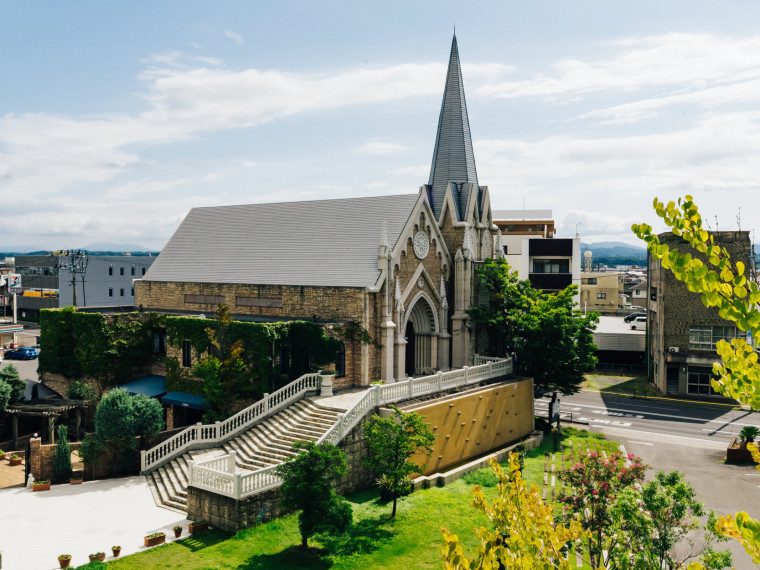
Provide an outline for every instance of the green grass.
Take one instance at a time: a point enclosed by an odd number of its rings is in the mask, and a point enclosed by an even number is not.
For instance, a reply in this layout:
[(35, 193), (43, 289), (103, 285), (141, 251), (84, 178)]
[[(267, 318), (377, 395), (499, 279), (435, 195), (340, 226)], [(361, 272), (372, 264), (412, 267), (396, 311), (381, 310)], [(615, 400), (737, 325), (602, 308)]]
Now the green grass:
[[(485, 485), (495, 480), (489, 468), (476, 471), (445, 487), (418, 491), (400, 500), (396, 520), (389, 519), (391, 504), (381, 502), (375, 488), (348, 496), (354, 512), (354, 527), (347, 536), (321, 536), (310, 539), (308, 551), (301, 550), (296, 515), (290, 515), (233, 535), (213, 530), (107, 563), (110, 569), (176, 568), (204, 570), (214, 568), (251, 569), (255, 568), (283, 570), (288, 569), (413, 569), (440, 568), (441, 526), (445, 525), (460, 538), (466, 554), (473, 555), (479, 543), (473, 533), (474, 526), (489, 525), (487, 518), (470, 505), (473, 484), (481, 484), (487, 497), (495, 495), (495, 487)], [(547, 439), (546, 443), (526, 455), (524, 475), (527, 480), (540, 484), (543, 480), (544, 454), (551, 450), (552, 443)], [(577, 430), (571, 435), (574, 445), (587, 442), (591, 445), (611, 449), (616, 443), (600, 439), (594, 434)]]
[(636, 375), (611, 372), (604, 374), (587, 374), (584, 381), (581, 386), (585, 389), (596, 390), (601, 392), (616, 393), (632, 396), (640, 397), (651, 396), (662, 396), (657, 390), (647, 379), (646, 375)]

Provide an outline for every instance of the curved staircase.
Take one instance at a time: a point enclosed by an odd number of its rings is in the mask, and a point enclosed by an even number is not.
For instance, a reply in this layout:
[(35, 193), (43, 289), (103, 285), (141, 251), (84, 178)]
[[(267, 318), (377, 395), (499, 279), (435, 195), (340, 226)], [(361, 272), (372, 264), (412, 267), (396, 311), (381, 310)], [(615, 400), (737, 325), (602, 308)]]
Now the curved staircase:
[(326, 407), (309, 398), (294, 402), (284, 409), (248, 429), (222, 445), (212, 448), (185, 452), (146, 475), (157, 505), (184, 512), (186, 509), (189, 466), (191, 461), (199, 461), (227, 455), (232, 451), (236, 452), (236, 469), (241, 472), (260, 469), (277, 465), (295, 455), (291, 446), (297, 441), (317, 441), (328, 429), (334, 425), (343, 409)]

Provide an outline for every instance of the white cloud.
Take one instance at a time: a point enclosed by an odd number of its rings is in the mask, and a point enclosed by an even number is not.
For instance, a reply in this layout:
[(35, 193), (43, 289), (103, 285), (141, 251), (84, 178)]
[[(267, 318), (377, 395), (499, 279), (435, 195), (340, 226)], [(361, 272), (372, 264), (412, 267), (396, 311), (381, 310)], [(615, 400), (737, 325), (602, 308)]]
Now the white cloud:
[(243, 37), (239, 34), (229, 29), (224, 31), (224, 35), (228, 38), (234, 41), (239, 45), (243, 45)]
[(404, 145), (378, 141), (372, 141), (374, 142), (363, 143), (357, 150), (362, 153), (380, 155), (393, 154), (409, 150)]

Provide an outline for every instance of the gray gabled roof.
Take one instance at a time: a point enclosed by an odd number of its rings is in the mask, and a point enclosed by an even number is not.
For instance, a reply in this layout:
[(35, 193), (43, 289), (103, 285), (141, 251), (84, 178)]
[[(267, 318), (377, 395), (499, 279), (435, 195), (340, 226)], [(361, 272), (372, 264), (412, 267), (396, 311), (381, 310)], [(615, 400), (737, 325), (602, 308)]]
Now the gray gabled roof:
[(356, 287), (374, 286), (379, 276), (378, 257), (383, 221), (387, 221), (389, 244), (394, 246), (420, 195), (406, 194), (374, 197), (197, 208), (192, 209), (143, 278), (148, 281)]
[[(456, 36), (453, 37), (450, 58), (440, 115), (433, 158), (428, 185), (431, 204), (435, 216), (439, 218), (448, 183), (453, 182), (460, 184), (470, 182), (477, 185), (478, 183), (461, 71)], [(469, 199), (469, 193), (466, 185), (460, 186), (463, 196), (458, 197), (461, 202), (466, 205)]]

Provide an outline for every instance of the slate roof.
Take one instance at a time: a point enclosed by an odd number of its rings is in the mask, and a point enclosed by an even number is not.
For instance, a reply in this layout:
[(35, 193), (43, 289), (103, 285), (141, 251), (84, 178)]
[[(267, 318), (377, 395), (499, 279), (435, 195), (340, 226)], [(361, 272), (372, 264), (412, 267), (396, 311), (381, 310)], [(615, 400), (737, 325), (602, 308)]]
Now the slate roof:
[(458, 183), (461, 194), (458, 198), (460, 211), (465, 209), (469, 199), (468, 182), (478, 184), (472, 143), (459, 58), (456, 36), (453, 37), (450, 58), (440, 115), (433, 158), (428, 185), (430, 189), (430, 200), (435, 217), (440, 217), (444, 196), (449, 182)]
[(281, 285), (365, 287), (374, 285), (379, 277), (378, 258), (382, 222), (387, 220), (389, 243), (394, 246), (420, 194), (385, 196), (312, 201), (193, 208), (188, 214), (143, 278), (144, 281)]

